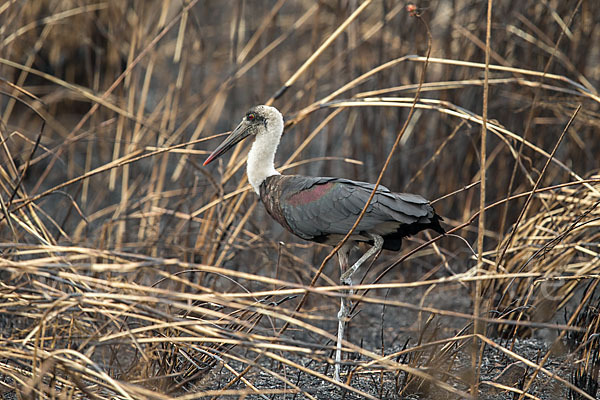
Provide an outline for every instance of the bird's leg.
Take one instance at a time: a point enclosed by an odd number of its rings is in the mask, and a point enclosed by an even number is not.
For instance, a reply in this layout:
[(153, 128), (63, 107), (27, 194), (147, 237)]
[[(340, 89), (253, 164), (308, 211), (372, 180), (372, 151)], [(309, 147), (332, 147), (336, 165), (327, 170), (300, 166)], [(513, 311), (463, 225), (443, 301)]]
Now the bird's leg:
[(374, 255), (380, 252), (382, 248), (384, 242), (383, 238), (379, 235), (373, 234), (368, 234), (374, 242), (372, 248), (367, 251), (351, 268), (344, 272), (341, 276), (341, 284), (352, 286), (352, 277), (364, 262)]
[[(334, 374), (334, 379), (339, 382), (341, 382), (340, 374), (342, 353), (342, 341), (344, 336), (345, 324), (345, 320), (351, 308), (351, 301), (346, 296), (347, 292), (342, 292), (343, 295), (340, 299), (340, 309), (338, 313), (338, 330), (336, 348)], [(349, 257), (353, 244), (352, 242), (346, 242), (338, 251), (337, 253), (340, 266), (340, 277), (348, 270), (349, 262)]]
[[(341, 366), (341, 362), (342, 342), (344, 338), (345, 328), (352, 306), (351, 300), (346, 296), (353, 294), (353, 289), (348, 289), (341, 298), (341, 302), (340, 309), (338, 313), (338, 328), (334, 377), (336, 381), (341, 382), (340, 372)], [(366, 252), (352, 267), (342, 272), (340, 281), (341, 285), (352, 286), (352, 277), (364, 262), (374, 255), (381, 251), (384, 241), (380, 235), (368, 234), (374, 241), (373, 247)], [(341, 248), (338, 254), (341, 269), (347, 268), (348, 261), (349, 249), (344, 255)], [(342, 260), (345, 260), (345, 266), (342, 266)]]
[(338, 313), (338, 327), (336, 349), (335, 361), (334, 378), (337, 382), (342, 382), (340, 374), (341, 369), (342, 347), (342, 341), (344, 337), (345, 329), (346, 319), (349, 313), (350, 305), (345, 297), (341, 297), (341, 302), (340, 309)]

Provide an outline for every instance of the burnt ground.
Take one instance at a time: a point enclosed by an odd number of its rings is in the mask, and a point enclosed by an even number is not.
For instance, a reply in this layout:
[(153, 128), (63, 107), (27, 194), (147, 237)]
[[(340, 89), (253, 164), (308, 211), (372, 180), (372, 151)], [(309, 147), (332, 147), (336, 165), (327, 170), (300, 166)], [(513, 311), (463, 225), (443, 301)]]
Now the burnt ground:
[[(350, 340), (373, 352), (381, 354), (383, 336), (384, 354), (391, 354), (416, 345), (421, 332), (417, 313), (403, 309), (386, 307), (384, 313), (382, 305), (362, 305), (360, 312), (352, 320), (350, 330)], [(374, 370), (364, 371), (353, 375), (351, 386), (377, 398), (390, 399), (457, 399), (462, 397), (439, 388), (435, 385), (408, 377), (403, 373), (379, 372)], [(515, 399), (519, 396), (491, 384), (520, 388), (534, 375), (534, 369), (490, 346), (485, 345), (479, 371), (479, 398), (494, 400)], [(408, 365), (423, 368), (434, 376), (463, 391), (468, 391), (468, 383), (473, 377), (471, 362), (472, 347), (463, 341), (463, 348), (453, 347), (448, 354), (443, 355), (439, 346), (402, 361)], [(260, 362), (262, 366), (284, 376), (297, 386), (319, 399), (359, 399), (364, 397), (352, 392), (343, 390), (319, 378), (262, 357)], [(530, 337), (509, 339), (493, 338), (494, 342), (535, 363), (541, 359), (556, 340), (559, 332), (546, 329), (532, 331)], [(430, 292), (423, 304), (448, 310), (469, 312), (472, 306), (470, 297), (464, 288), (458, 286)], [(560, 340), (544, 365), (547, 370), (570, 383), (574, 369), (574, 356), (567, 349), (565, 340)], [(571, 399), (569, 390), (566, 385), (542, 373), (538, 373), (527, 392), (539, 399)], [(435, 317), (422, 333), (423, 343), (454, 336), (467, 325), (469, 321), (448, 317)], [(246, 377), (258, 390), (285, 389), (285, 384), (255, 367)], [(221, 366), (217, 366), (199, 388), (188, 388), (192, 391), (212, 389), (217, 390), (232, 379), (233, 375)], [(299, 364), (332, 377), (332, 366), (314, 356), (303, 357), (285, 352), (283, 356)], [(302, 330), (290, 331), (286, 333), (287, 337), (300, 343), (313, 343), (324, 338), (317, 338)], [(408, 290), (402, 294), (396, 293), (396, 299), (415, 303), (423, 297), (423, 290)], [(265, 397), (258, 395), (247, 395), (249, 399), (269, 398), (274, 399), (290, 399), (305, 398), (300, 394), (270, 394)], [(564, 323), (564, 315), (557, 314), (553, 322)], [(329, 332), (335, 332), (335, 321), (330, 321), (327, 327)], [(245, 365), (230, 363), (238, 372), (244, 369)], [(248, 352), (243, 355), (252, 360), (256, 354)], [(233, 386), (238, 389), (248, 389), (244, 384)], [(354, 359), (349, 364), (360, 364), (361, 359)], [(421, 325), (429, 316), (422, 315)], [(336, 316), (333, 308), (330, 315)], [(224, 396), (218, 398), (238, 398)]]
[[(415, 346), (420, 342), (424, 344), (458, 335), (470, 326), (468, 320), (452, 316), (433, 316), (405, 308), (362, 303), (351, 321), (348, 332), (350, 341), (374, 353), (389, 355)], [(289, 393), (268, 394), (269, 390), (291, 390), (281, 380), (266, 371), (275, 372), (317, 399), (360, 399), (364, 397), (354, 392), (345, 391), (321, 378), (265, 356), (257, 362), (263, 369), (254, 367), (243, 377), (265, 394), (247, 394), (246, 399), (302, 399), (305, 395)], [(350, 385), (356, 389), (381, 399), (458, 399), (462, 397), (440, 388), (435, 384), (417, 379), (404, 373), (383, 372), (372, 368), (354, 371)], [(474, 376), (471, 364), (472, 348), (468, 340), (443, 350), (444, 343), (399, 359), (405, 365), (421, 369), (458, 390), (467, 391)], [(521, 388), (535, 373), (534, 369), (487, 344), (483, 350), (479, 371), (479, 398), (494, 400), (517, 399), (514, 393), (499, 387)], [(444, 310), (468, 313), (473, 311), (468, 287), (454, 283), (435, 287), (431, 291), (424, 288), (372, 292), (372, 298), (389, 299)], [(281, 338), (281, 342), (314, 349), (314, 353), (308, 355), (273, 351), (282, 357), (306, 368), (331, 377), (334, 369), (325, 360), (333, 358), (332, 343), (312, 331), (291, 326)], [(559, 332), (551, 329), (541, 329), (530, 331), (528, 337), (499, 338), (489, 329), (487, 335), (497, 344), (534, 363), (538, 363), (556, 340)], [(207, 391), (219, 391), (235, 377), (223, 364), (216, 364), (201, 380), (186, 385), (184, 389), (167, 394), (174, 397), (193, 394), (199, 398), (213, 398), (201, 394)], [(577, 357), (569, 350), (567, 340), (560, 340), (543, 367), (562, 379), (571, 382)], [(337, 300), (331, 297), (313, 298), (304, 308), (323, 318), (310, 323), (333, 334), (336, 330)], [(527, 393), (539, 399), (571, 399), (568, 387), (554, 378), (539, 372)], [(12, 328), (27, 329), (16, 322), (20, 319), (7, 319), (5, 314), (0, 319), (0, 329), (8, 336)], [(238, 382), (229, 388), (231, 395), (219, 395), (218, 399), (239, 399), (241, 391), (249, 390), (246, 384)], [(257, 357), (257, 353), (237, 345), (228, 353), (251, 361)], [(273, 335), (272, 321), (262, 320), (252, 333)], [(347, 360), (346, 374), (365, 361), (355, 354)], [(235, 361), (224, 355), (227, 365), (238, 373), (244, 370), (247, 364)], [(566, 306), (567, 314), (574, 310), (581, 296), (574, 296), (574, 300)], [(560, 310), (550, 322), (565, 323), (565, 314)], [(14, 391), (7, 391), (1, 398), (11, 400), (17, 398)], [(282, 307), (293, 308), (294, 304), (283, 303)]]
[[(402, 395), (397, 394), (405, 378), (403, 374), (399, 374), (370, 372), (353, 378), (352, 387), (381, 399), (459, 399), (460, 397), (438, 388), (431, 384), (415, 383), (407, 388)], [(498, 351), (487, 348), (483, 355), (480, 382), (489, 381), (518, 388), (524, 377), (531, 377), (533, 370), (520, 362), (509, 360)], [(319, 399), (362, 399), (363, 397), (349, 391), (345, 391), (323, 380), (287, 367), (269, 364), (264, 366), (275, 370), (282, 375), (286, 374), (293, 383), (312, 395)], [(528, 392), (541, 399), (568, 399), (569, 394), (565, 386), (540, 373)], [(536, 339), (517, 340), (513, 349), (519, 355), (536, 357), (548, 349), (543, 341)], [(253, 385), (260, 389), (283, 389), (283, 384), (264, 371), (248, 375)], [(568, 377), (572, 368), (566, 362), (566, 357), (552, 357), (543, 367), (562, 377)], [(514, 399), (513, 394), (484, 384), (480, 384), (480, 398), (494, 400)], [(454, 364), (454, 369), (450, 372), (456, 376), (470, 375), (470, 357), (464, 352), (458, 356)], [(219, 382), (228, 382), (234, 377), (223, 368), (217, 368), (209, 379), (215, 384), (203, 389), (219, 389)], [(301, 395), (267, 395), (267, 398), (285, 399), (305, 398)], [(331, 375), (332, 368), (321, 368), (317, 371)], [(306, 359), (303, 365), (314, 367), (314, 360)], [(455, 387), (465, 390), (467, 386), (463, 384), (456, 384)], [(264, 398), (258, 395), (249, 395), (248, 398), (255, 399)], [(219, 398), (238, 398), (239, 396), (223, 396)], [(303, 363), (302, 358), (296, 358), (294, 362)], [(238, 385), (239, 390), (244, 386)]]

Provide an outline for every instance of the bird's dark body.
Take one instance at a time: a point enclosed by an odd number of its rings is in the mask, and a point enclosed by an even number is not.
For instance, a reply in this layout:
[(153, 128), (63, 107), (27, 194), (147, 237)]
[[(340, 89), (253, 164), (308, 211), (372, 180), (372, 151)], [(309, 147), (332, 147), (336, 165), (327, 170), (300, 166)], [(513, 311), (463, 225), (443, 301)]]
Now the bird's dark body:
[[(285, 228), (302, 239), (335, 245), (343, 238), (352, 227), (367, 201), (374, 187), (373, 184), (332, 177), (310, 177), (294, 175), (275, 175), (266, 178), (260, 187), (260, 197), (268, 213)], [(427, 200), (418, 195), (403, 193), (395, 193), (380, 185), (366, 212), (355, 230), (351, 240), (372, 242), (367, 233), (381, 235), (384, 240), (383, 249), (398, 251), (401, 247), (402, 238), (429, 228), (443, 235), (444, 231), (439, 222), (442, 218), (434, 210)]]
[[(261, 199), (269, 214), (289, 231), (303, 239), (332, 245), (336, 245), (348, 234), (367, 203), (374, 189), (373, 184), (332, 177), (309, 177), (293, 175), (280, 175), (274, 166), (274, 157), (284, 129), (283, 116), (275, 107), (260, 105), (250, 109), (235, 129), (204, 161), (205, 166), (250, 135), (255, 139), (248, 155), (246, 170), (249, 183)], [(418, 195), (392, 192), (384, 186), (379, 186), (349, 241), (337, 250), (340, 267), (340, 283), (348, 287), (345, 293), (352, 294), (353, 277), (364, 262), (379, 253), (382, 248), (398, 251), (404, 237), (429, 228), (443, 235), (444, 231), (440, 224), (441, 218), (426, 199)], [(338, 313), (338, 327), (335, 357), (334, 380), (342, 383), (341, 372), (344, 333), (352, 308), (350, 298), (345, 294), (340, 297), (340, 309)], [(372, 246), (353, 264), (349, 266), (349, 257), (352, 246), (355, 241), (369, 242)]]

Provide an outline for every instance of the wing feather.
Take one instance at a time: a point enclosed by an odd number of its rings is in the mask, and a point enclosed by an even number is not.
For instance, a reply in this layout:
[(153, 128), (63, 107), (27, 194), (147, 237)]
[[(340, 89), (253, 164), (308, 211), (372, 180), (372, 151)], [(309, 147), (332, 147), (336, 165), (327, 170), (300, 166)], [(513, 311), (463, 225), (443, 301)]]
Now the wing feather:
[[(322, 177), (309, 177), (293, 175), (269, 176), (261, 186), (260, 194), (267, 211), (282, 225), (299, 237), (309, 240), (329, 235), (344, 235), (350, 230), (367, 201), (374, 187), (373, 184), (340, 178)], [(394, 233), (402, 226), (413, 224), (429, 224), (437, 217), (428, 201), (418, 195), (403, 193), (394, 193), (384, 186), (380, 186), (355, 232), (377, 232), (383, 235)]]

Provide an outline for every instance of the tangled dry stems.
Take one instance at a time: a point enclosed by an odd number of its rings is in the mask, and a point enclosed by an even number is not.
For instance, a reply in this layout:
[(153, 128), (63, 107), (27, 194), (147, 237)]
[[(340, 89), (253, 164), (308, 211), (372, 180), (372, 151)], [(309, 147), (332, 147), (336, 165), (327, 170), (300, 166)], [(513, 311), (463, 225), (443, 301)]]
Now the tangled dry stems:
[[(340, 295), (335, 268), (330, 268), (309, 286), (328, 250), (287, 236), (265, 216), (242, 177), (246, 148), (240, 147), (215, 170), (200, 168), (198, 159), (250, 104), (274, 100), (288, 118), (281, 170), (375, 181), (396, 134), (412, 107), (415, 111), (383, 183), (390, 187), (442, 198), (435, 206), (462, 239), (451, 235), (411, 254), (424, 237), (412, 239), (402, 255), (386, 255), (366, 274), (354, 301), (361, 304), (347, 344), (348, 396), (371, 398), (416, 394), (466, 398), (476, 383), (515, 398), (540, 398), (533, 385), (539, 373), (576, 398), (592, 398), (598, 374), (598, 314), (594, 309), (599, 257), (598, 110), (598, 11), (587, 2), (527, 2), (521, 10), (495, 3), (490, 72), (488, 176), (484, 263), (490, 267), (485, 275), (474, 269), (480, 150), (478, 146), (484, 64), (485, 7), (468, 1), (457, 2), (454, 11), (434, 3), (410, 16), (403, 3), (278, 1), (275, 5), (248, 4), (223, 14), (222, 5), (174, 2), (104, 3), (44, 0), (0, 5), (2, 55), (1, 200), (0, 370), (3, 394), (28, 398), (121, 398), (276, 397), (288, 393), (318, 399), (321, 383), (339, 393), (330, 377), (335, 306)], [(543, 362), (555, 347), (535, 357), (518, 347), (519, 341), (543, 330), (558, 332), (553, 344), (572, 343), (565, 356), (577, 367), (562, 375)], [(489, 377), (484, 355), (473, 372), (465, 360), (474, 341), (504, 356), (504, 364), (525, 366), (514, 382)], [(451, 297), (484, 301), (483, 313), (475, 317), (469, 304), (447, 304)], [(426, 53), (427, 34), (422, 21), (432, 27), (432, 57), (409, 55)], [(426, 62), (429, 70), (413, 108), (419, 73)], [(470, 324), (477, 318), (488, 325), (484, 335), (473, 335)], [(564, 130), (566, 138), (552, 157), (551, 150)], [(482, 282), (483, 292), (473, 292), (474, 281)]]

